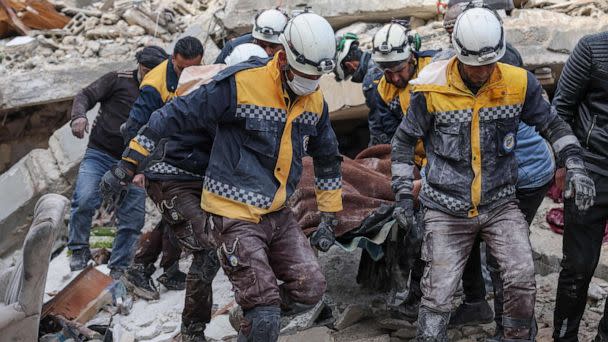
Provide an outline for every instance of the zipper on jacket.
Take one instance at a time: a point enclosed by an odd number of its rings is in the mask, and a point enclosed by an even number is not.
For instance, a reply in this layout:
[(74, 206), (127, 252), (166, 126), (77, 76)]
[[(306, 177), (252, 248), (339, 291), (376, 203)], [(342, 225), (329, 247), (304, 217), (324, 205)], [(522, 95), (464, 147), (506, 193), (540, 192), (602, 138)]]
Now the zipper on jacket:
[(591, 126), (587, 134), (586, 141), (586, 148), (590, 147), (589, 146), (589, 141), (592, 130), (593, 130), (596, 123), (596, 120), (598, 115), (594, 115), (593, 118)]

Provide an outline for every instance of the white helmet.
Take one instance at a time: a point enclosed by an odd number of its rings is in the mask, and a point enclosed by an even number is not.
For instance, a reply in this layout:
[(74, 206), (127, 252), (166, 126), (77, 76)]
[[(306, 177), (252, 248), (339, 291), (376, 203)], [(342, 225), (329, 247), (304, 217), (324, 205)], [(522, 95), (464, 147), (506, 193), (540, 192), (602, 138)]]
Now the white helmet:
[(256, 39), (280, 45), (279, 36), (283, 31), (288, 21), (288, 17), (280, 11), (276, 9), (270, 9), (264, 11), (256, 16), (254, 20), (252, 32), (252, 36)]
[(336, 64), (334, 59), (336, 48), (336, 44), (333, 30), (329, 23), (322, 17), (313, 13), (305, 12), (291, 19), (286, 25), (284, 33), (280, 35), (279, 39), (285, 49), (289, 66), (296, 70), (308, 75), (320, 75), (332, 72)]
[(506, 48), (505, 35), (501, 20), (496, 12), (488, 8), (472, 8), (466, 10), (461, 14), (457, 18), (452, 35), (452, 43), (457, 52), (457, 57), (463, 64), (475, 66), (485, 65), (497, 62), (504, 56)]
[(337, 46), (337, 50), (336, 65), (335, 69), (336, 79), (339, 81), (346, 80), (353, 75), (348, 74), (344, 68), (343, 61), (349, 54), (351, 47), (355, 43), (355, 48), (359, 46), (359, 43), (357, 35), (353, 33), (346, 33), (344, 36), (338, 37)]
[(245, 61), (254, 56), (263, 58), (267, 58), (269, 56), (262, 47), (256, 44), (250, 43), (246, 43), (236, 46), (234, 49), (225, 59), (225, 65), (231, 66)]
[(412, 53), (412, 49), (408, 35), (408, 29), (397, 23), (390, 23), (381, 28), (374, 36), (372, 43), (373, 43), (373, 49), (372, 58), (376, 63), (404, 61), (408, 59)]

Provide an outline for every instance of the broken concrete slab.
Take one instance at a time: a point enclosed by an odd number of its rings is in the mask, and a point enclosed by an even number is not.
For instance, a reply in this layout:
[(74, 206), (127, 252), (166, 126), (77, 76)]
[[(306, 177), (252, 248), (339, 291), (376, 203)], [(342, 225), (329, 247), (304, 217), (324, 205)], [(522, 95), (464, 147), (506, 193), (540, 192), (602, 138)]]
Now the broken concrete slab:
[(299, 332), (293, 335), (281, 336), (279, 338), (279, 342), (306, 342), (310, 341), (321, 342), (334, 342), (334, 339), (331, 335), (331, 330), (326, 327), (316, 327), (303, 331)]
[(354, 324), (367, 317), (371, 314), (371, 310), (367, 307), (362, 305), (354, 304), (349, 304), (339, 316), (335, 324), (334, 323), (334, 328), (338, 330), (342, 330)]
[(101, 63), (78, 65), (66, 65), (43, 72), (37, 71), (18, 73), (6, 73), (0, 77), (0, 84), (11, 85), (10, 87), (2, 87), (0, 90), (0, 112), (7, 110), (31, 106), (68, 100), (74, 97), (78, 91), (108, 72), (119, 70), (127, 70), (135, 67), (135, 61), (121, 61), (123, 62)]
[[(281, 7), (289, 12), (303, 8), (302, 3), (311, 8), (312, 11), (326, 18), (334, 28), (338, 29), (358, 21), (377, 22), (387, 22), (393, 18), (414, 17), (426, 20), (436, 17), (437, 13), (437, 2), (432, 0), (401, 0), (397, 1), (365, 0), (336, 1), (314, 0), (303, 3), (300, 1), (288, 0), (282, 2)], [(272, 8), (278, 4), (273, 0), (228, 0), (224, 10), (218, 12), (217, 16), (226, 30), (239, 34), (250, 31), (256, 13), (263, 9)]]

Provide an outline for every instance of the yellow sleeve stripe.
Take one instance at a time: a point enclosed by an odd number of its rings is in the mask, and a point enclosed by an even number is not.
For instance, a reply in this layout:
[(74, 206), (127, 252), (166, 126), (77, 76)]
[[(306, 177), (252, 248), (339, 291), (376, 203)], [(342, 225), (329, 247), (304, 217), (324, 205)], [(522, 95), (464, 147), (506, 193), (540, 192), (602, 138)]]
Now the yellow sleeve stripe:
[(142, 146), (134, 139), (132, 139), (129, 144), (129, 148), (139, 153), (145, 157), (146, 157), (151, 153)]
[(136, 160), (126, 157), (122, 157), (122, 161), (123, 160), (130, 163), (136, 165), (137, 167), (138, 163)]
[(321, 190), (315, 189), (315, 192), (317, 200), (318, 210), (325, 212), (338, 212), (343, 210), (342, 199), (342, 189), (330, 190)]

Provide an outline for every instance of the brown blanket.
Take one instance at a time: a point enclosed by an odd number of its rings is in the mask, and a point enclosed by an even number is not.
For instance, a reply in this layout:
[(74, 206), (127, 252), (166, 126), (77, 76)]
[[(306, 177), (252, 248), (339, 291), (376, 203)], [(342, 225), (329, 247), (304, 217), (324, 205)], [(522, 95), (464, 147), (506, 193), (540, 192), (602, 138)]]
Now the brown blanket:
[[(382, 204), (391, 204), (394, 200), (394, 195), (391, 189), (390, 152), (390, 145), (378, 145), (366, 149), (353, 159), (345, 157), (342, 164), (343, 190), (343, 204), (344, 210), (338, 214), (339, 222), (335, 235), (339, 236), (358, 227), (363, 219)], [(314, 190), (314, 175), (312, 159), (308, 157), (303, 160), (303, 174), (297, 190), (290, 199), (289, 205), (293, 208), (296, 218), (307, 234), (313, 232), (320, 220), (318, 212)]]

